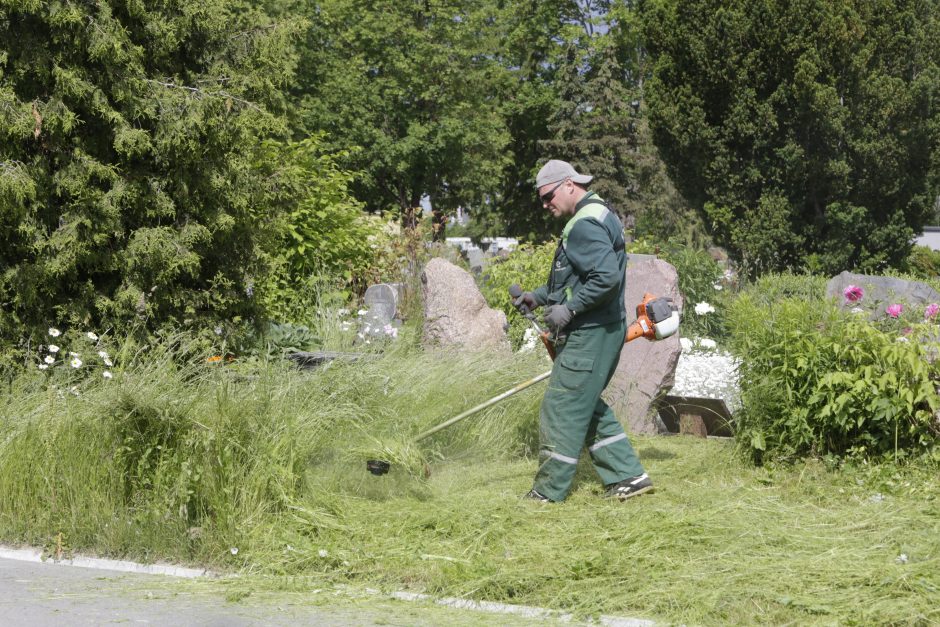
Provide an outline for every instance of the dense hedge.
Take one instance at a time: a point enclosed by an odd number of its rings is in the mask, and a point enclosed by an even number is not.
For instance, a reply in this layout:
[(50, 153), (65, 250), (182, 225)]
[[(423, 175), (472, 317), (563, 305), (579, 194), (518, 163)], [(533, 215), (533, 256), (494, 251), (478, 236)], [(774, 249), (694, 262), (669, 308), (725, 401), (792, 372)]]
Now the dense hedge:
[(260, 139), (284, 133), (279, 95), (291, 69), (289, 23), (275, 24), (253, 9), (220, 0), (149, 3), (4, 1), (0, 1), (0, 263), (0, 336), (7, 346), (38, 340), (47, 326), (151, 329), (208, 320), (248, 320), (258, 312), (255, 283), (265, 270), (264, 244), (274, 236), (272, 216), (265, 208), (271, 183), (253, 158)]

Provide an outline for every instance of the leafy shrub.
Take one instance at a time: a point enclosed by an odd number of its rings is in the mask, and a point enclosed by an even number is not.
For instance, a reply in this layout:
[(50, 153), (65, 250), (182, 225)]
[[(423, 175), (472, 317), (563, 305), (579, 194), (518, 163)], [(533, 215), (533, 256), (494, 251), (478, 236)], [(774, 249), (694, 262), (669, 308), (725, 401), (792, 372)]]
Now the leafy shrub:
[[(683, 296), (682, 327), (682, 335), (689, 337), (703, 337), (720, 340), (726, 336), (725, 312), (729, 295), (722, 282), (723, 271), (721, 266), (707, 251), (683, 246), (665, 250), (662, 257), (675, 267), (678, 277), (679, 289)], [(700, 307), (703, 303), (711, 307)]]
[(0, 263), (0, 339), (9, 344), (39, 342), (48, 325), (153, 330), (164, 326), (222, 320), (249, 320), (259, 313), (258, 301), (251, 296), (253, 280), (266, 271), (263, 252), (271, 234), (270, 214), (251, 211), (267, 197), (266, 182), (253, 165), (252, 154), (260, 140), (287, 131), (280, 116), (282, 88), (292, 74), (290, 41), (299, 24), (286, 20), (275, 29), (258, 10), (214, 0), (195, 5), (176, 2), (153, 4), (131, 3), (113, 11), (109, 4), (71, 4), (64, 8), (38, 2), (6, 3), (0, 26), (0, 39), (17, 45), (4, 47), (0, 98), (0, 231), (4, 240)]
[(367, 215), (347, 190), (353, 174), (341, 169), (336, 162), (344, 155), (326, 153), (320, 147), (320, 137), (311, 137), (299, 142), (283, 143), (272, 141), (263, 143), (258, 154), (256, 166), (271, 181), (270, 202), (284, 209), (277, 214), (276, 227), (277, 234), (271, 261), (273, 269), (262, 288), (265, 305), (271, 316), (280, 321), (305, 322), (297, 317), (298, 306), (316, 307), (318, 303), (309, 300), (311, 279), (318, 287), (322, 276), (333, 276), (341, 279), (343, 289), (350, 289), (365, 282), (367, 274), (372, 270), (378, 247), (391, 237), (385, 234), (382, 218)]
[(736, 414), (738, 445), (757, 460), (800, 456), (860, 454), (875, 455), (921, 449), (937, 443), (938, 425), (935, 413), (940, 407), (935, 383), (940, 377), (940, 364), (928, 358), (929, 345), (920, 342), (936, 328), (922, 324), (908, 337), (876, 328), (862, 316), (842, 312), (833, 304), (821, 299), (788, 298), (768, 304), (745, 292), (732, 304), (728, 316), (732, 345), (742, 361), (740, 375), (743, 409)]
[(761, 305), (769, 305), (790, 298), (811, 302), (825, 300), (827, 280), (824, 276), (819, 275), (784, 273), (767, 273), (752, 283), (742, 288), (741, 292), (747, 295)]
[(926, 246), (914, 246), (902, 265), (902, 269), (916, 277), (922, 279), (935, 279), (940, 276), (940, 251), (935, 251)]
[(514, 284), (519, 284), (522, 289), (530, 291), (547, 282), (557, 244), (551, 241), (536, 245), (523, 243), (504, 260), (488, 267), (482, 279), (481, 291), (490, 306), (506, 313), (510, 326), (509, 335), (512, 346), (517, 349), (522, 342), (526, 329), (531, 328), (531, 324), (513, 307), (508, 290)]

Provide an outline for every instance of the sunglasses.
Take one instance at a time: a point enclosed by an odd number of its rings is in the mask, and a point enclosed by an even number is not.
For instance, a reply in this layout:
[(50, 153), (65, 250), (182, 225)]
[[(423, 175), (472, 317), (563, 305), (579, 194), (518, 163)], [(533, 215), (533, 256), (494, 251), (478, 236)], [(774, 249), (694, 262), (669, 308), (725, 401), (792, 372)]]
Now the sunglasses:
[(551, 202), (554, 197), (556, 190), (563, 184), (568, 180), (566, 178), (560, 182), (553, 188), (544, 194), (540, 196), (540, 198), (543, 204), (547, 204)]

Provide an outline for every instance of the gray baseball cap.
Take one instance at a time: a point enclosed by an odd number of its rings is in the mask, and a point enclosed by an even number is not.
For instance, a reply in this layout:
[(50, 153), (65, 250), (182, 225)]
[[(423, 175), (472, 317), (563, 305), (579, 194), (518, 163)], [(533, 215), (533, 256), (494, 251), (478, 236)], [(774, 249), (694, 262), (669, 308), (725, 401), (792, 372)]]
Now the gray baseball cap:
[(552, 159), (548, 161), (539, 171), (536, 178), (536, 188), (567, 179), (571, 179), (575, 183), (584, 185), (589, 183), (593, 180), (593, 176), (578, 173), (570, 163), (564, 161)]

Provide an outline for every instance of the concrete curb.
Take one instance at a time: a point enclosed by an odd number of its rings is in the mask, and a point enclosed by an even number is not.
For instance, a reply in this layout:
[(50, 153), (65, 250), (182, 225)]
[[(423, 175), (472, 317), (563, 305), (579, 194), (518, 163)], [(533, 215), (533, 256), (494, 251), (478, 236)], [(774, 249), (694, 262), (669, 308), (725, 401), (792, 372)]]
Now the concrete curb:
[[(63, 560), (44, 559), (42, 550), (32, 548), (18, 549), (0, 545), (0, 559), (68, 566), (92, 569), (151, 575), (162, 575), (188, 579), (221, 577), (218, 573), (203, 569), (190, 568), (165, 564), (153, 564), (147, 565), (125, 560), (117, 560), (79, 556)], [(576, 621), (572, 614), (534, 606), (516, 605), (447, 597), (441, 598), (425, 594), (397, 591), (386, 594), (374, 589), (365, 589), (369, 594), (382, 595), (402, 601), (431, 603), (458, 609), (497, 614), (507, 614), (530, 618), (550, 618), (564, 622)], [(590, 624), (598, 624), (607, 627), (652, 627), (656, 624), (650, 620), (602, 615)]]
[(0, 545), (0, 558), (37, 563), (46, 563), (94, 569), (153, 575), (163, 575), (182, 578), (216, 577), (217, 575), (205, 569), (196, 569), (164, 564), (155, 564), (147, 565), (124, 560), (116, 560), (78, 556), (73, 558), (60, 560), (44, 559), (42, 551), (35, 549), (16, 549)]

